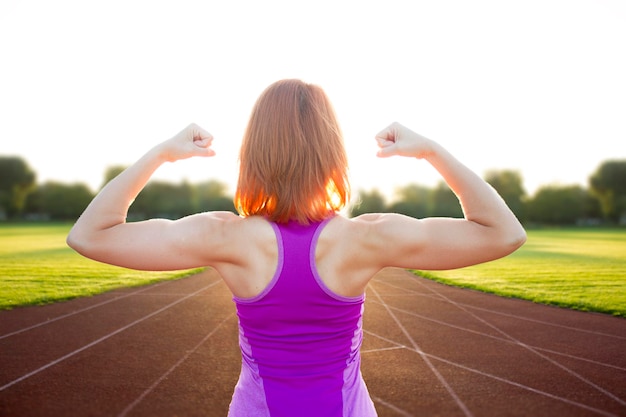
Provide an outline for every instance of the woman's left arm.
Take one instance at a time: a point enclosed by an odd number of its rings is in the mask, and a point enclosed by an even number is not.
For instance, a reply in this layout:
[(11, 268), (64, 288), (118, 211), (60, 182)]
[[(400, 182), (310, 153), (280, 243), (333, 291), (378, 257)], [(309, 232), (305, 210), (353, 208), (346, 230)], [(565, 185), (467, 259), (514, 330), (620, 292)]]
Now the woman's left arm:
[(231, 217), (226, 214), (200, 214), (173, 221), (162, 219), (156, 219), (140, 222), (126, 223), (126, 218), (129, 207), (154, 173), (164, 163), (185, 159), (196, 156), (213, 156), (214, 152), (210, 147), (213, 138), (211, 134), (195, 124), (191, 124), (172, 138), (154, 147), (136, 162), (107, 184), (92, 201), (74, 225), (67, 238), (68, 245), (84, 256), (101, 262), (135, 269), (154, 270), (167, 270), (182, 269), (203, 266), (204, 259), (199, 259), (199, 251), (193, 249), (207, 233), (215, 232), (214, 228), (218, 227)]

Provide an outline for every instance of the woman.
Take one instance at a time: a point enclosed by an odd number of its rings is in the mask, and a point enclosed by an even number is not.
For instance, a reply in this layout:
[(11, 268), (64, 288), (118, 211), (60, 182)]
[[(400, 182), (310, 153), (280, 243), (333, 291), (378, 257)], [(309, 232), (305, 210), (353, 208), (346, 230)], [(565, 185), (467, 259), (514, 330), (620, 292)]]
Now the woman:
[(223, 212), (201, 213), (173, 221), (161, 219), (126, 224), (127, 208), (161, 164), (196, 156), (213, 156), (212, 135), (193, 123), (171, 139), (156, 146), (102, 189), (71, 230), (67, 243), (83, 255), (101, 262), (142, 270), (171, 270), (210, 266), (216, 269), (232, 292), (239, 318), (242, 369), (229, 410), (229, 416), (376, 416), (376, 412), (360, 373), (360, 354), (364, 292), (369, 280), (385, 266), (429, 270), (457, 268), (501, 258), (519, 248), (525, 241), (524, 229), (497, 193), (490, 186), (438, 144), (395, 122), (376, 135), (379, 157), (404, 156), (429, 161), (456, 194), (464, 210), (464, 219), (437, 218), (417, 219), (395, 214), (368, 214), (350, 219), (336, 213), (348, 202), (347, 160), (339, 127), (329, 100), (321, 88), (296, 80), (282, 80), (266, 88), (255, 105), (241, 147), (239, 180), (234, 202), (241, 215)]

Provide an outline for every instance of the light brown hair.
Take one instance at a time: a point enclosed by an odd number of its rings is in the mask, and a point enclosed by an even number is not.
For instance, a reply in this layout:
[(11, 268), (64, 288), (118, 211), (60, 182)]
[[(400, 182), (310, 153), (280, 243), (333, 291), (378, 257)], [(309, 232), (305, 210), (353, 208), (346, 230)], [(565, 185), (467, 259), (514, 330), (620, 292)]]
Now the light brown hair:
[(234, 201), (238, 211), (242, 216), (262, 215), (273, 221), (283, 223), (293, 220), (303, 224), (322, 220), (345, 206), (349, 199), (349, 191), (347, 159), (342, 136), (333, 107), (325, 93), (320, 87), (297, 80), (281, 80), (269, 86), (260, 96), (254, 106), (243, 139), (239, 157), (240, 163), (239, 179)]

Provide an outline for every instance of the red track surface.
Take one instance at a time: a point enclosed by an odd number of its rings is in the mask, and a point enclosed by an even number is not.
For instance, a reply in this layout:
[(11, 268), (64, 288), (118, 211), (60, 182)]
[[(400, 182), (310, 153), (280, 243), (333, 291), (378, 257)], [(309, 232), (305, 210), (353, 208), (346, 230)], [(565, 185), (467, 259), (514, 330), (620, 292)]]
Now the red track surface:
[[(362, 352), (364, 376), (380, 416), (626, 416), (626, 320), (598, 314), (571, 311), (444, 286), (395, 268), (382, 271), (368, 287), (364, 325), (366, 334)], [(241, 364), (237, 344), (237, 322), (230, 294), (217, 274), (210, 270), (193, 277), (137, 289), (129, 289), (52, 305), (0, 312), (0, 417), (52, 416), (225, 416)]]

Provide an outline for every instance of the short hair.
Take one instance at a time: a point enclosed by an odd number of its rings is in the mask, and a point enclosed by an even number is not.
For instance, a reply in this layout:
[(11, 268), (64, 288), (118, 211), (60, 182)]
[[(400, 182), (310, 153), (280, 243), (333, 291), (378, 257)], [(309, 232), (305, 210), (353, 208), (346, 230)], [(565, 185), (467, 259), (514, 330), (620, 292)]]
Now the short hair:
[(242, 216), (261, 215), (274, 222), (285, 223), (294, 220), (302, 224), (323, 220), (346, 205), (349, 200), (348, 162), (342, 135), (334, 110), (325, 92), (318, 86), (292, 79), (278, 81), (266, 88), (254, 105), (243, 139), (239, 156), (240, 167), (239, 178), (234, 200), (236, 209)]

